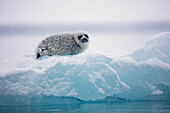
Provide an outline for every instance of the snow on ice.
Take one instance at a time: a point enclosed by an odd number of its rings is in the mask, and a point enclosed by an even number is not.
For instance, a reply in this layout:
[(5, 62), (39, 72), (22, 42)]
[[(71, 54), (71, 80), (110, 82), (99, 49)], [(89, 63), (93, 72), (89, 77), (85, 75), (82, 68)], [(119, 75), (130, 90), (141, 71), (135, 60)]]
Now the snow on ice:
[(52, 57), (45, 56), (37, 60), (33, 55), (28, 56), (18, 57), (8, 59), (0, 61), (0, 67), (1, 71), (0, 76), (0, 95), (18, 95), (22, 96), (33, 95), (60, 96), (70, 96), (85, 100), (90, 100), (101, 99), (115, 94), (119, 96), (119, 97), (132, 99), (136, 98), (143, 98), (149, 95), (166, 95), (170, 94), (169, 90), (166, 90), (170, 88), (170, 39), (170, 33), (166, 32), (160, 34), (153, 39), (146, 42), (145, 47), (135, 51), (131, 54), (117, 59), (108, 57), (100, 54), (92, 55), (82, 54), (74, 56), (50, 56)]

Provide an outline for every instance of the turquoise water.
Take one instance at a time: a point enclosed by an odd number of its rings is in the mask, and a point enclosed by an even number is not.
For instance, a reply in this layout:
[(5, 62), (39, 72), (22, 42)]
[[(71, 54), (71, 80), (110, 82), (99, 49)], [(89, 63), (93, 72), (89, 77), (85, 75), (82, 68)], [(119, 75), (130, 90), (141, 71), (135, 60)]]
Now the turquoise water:
[(68, 104), (43, 106), (37, 106), (39, 105), (31, 106), (21, 106), (23, 105), (17, 106), (0, 106), (0, 113), (170, 113), (170, 101), (148, 101), (146, 102), (126, 102), (108, 103), (92, 103), (74, 104)]

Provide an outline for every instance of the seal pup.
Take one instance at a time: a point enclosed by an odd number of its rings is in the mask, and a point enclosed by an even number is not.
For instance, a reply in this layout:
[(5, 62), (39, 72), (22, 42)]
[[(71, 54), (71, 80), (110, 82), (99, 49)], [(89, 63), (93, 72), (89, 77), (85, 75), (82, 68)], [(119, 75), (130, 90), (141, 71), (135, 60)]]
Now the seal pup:
[(74, 55), (84, 52), (87, 48), (89, 44), (89, 37), (87, 33), (83, 32), (79, 32), (75, 33), (66, 33), (53, 35), (46, 38), (41, 42), (38, 45), (35, 51), (36, 53), (36, 58), (38, 58), (44, 55), (52, 56), (53, 55)]

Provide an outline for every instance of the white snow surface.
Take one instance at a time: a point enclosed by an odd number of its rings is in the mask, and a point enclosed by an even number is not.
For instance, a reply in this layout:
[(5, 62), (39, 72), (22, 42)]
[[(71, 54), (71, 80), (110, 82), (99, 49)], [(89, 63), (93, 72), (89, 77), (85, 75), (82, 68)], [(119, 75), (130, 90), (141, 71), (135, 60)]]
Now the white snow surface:
[(164, 93), (162, 91), (158, 90), (154, 91), (153, 90), (152, 95), (162, 95)]
[[(37, 60), (34, 55), (13, 58), (7, 59), (0, 61), (0, 95), (44, 95), (51, 96), (49, 95), (60, 96), (71, 96), (86, 100), (93, 99), (91, 100), (97, 99), (116, 94), (121, 97), (128, 98), (136, 98), (143, 97), (147, 95), (163, 94), (167, 92), (165, 92), (158, 85), (162, 84), (170, 88), (170, 66), (169, 62), (170, 56), (169, 52), (170, 48), (170, 33), (161, 33), (157, 37), (146, 43), (146, 47), (137, 50), (129, 56), (122, 57), (117, 59), (98, 54), (92, 55), (83, 54), (72, 56), (50, 56), (52, 57), (44, 56)], [(143, 54), (144, 58), (141, 59)]]

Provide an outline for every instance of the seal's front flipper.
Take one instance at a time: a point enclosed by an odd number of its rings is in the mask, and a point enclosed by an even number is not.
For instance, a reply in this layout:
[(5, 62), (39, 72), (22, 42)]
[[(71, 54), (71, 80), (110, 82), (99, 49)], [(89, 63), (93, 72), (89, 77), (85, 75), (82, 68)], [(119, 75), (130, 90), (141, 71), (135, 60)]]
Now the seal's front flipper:
[(36, 55), (36, 59), (37, 59), (41, 56), (40, 55), (38, 52)]

